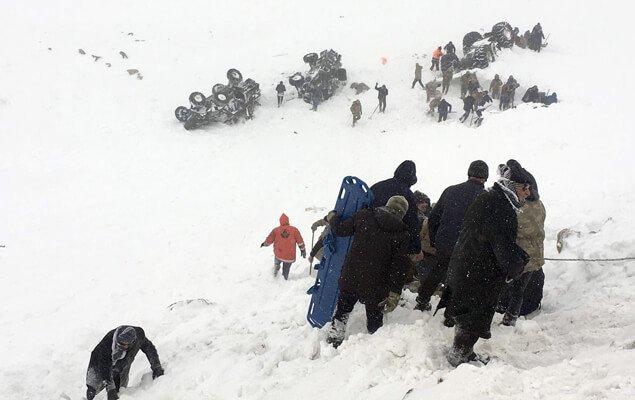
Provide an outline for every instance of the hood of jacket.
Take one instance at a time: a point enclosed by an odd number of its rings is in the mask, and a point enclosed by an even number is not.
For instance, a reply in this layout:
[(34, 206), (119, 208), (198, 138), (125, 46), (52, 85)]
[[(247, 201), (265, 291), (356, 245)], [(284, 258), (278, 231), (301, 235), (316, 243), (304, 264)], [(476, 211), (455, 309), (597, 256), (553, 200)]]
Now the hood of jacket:
[(399, 182), (405, 184), (409, 187), (413, 186), (417, 182), (416, 171), (416, 167), (414, 162), (410, 160), (406, 160), (400, 164), (397, 168), (394, 173), (394, 179)]
[(407, 228), (405, 224), (398, 214), (388, 207), (383, 206), (374, 209), (373, 212), (379, 226), (383, 231), (390, 232), (396, 232), (405, 231)]
[(283, 226), (289, 225), (289, 219), (287, 215), (283, 213), (282, 214), (279, 219), (280, 225)]

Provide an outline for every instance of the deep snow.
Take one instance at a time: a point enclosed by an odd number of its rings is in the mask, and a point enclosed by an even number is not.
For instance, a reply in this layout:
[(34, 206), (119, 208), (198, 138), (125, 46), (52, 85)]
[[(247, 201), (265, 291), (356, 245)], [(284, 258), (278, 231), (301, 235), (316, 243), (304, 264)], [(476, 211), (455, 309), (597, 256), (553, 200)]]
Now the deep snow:
[[(107, 331), (122, 323), (141, 325), (157, 347), (167, 375), (150, 384), (143, 354), (134, 363), (130, 388), (121, 392), (121, 399), (273, 399), (318, 398), (401, 399), (409, 388), (415, 389), (407, 398), (544, 399), (629, 399), (635, 397), (635, 314), (633, 306), (634, 263), (548, 262), (543, 311), (513, 328), (493, 327), (493, 339), (478, 342), (477, 349), (495, 357), (485, 368), (467, 364), (451, 370), (443, 354), (454, 334), (437, 317), (412, 311), (415, 294), (404, 292), (406, 304), (387, 317), (385, 326), (372, 336), (365, 333), (363, 313), (355, 312), (348, 327), (348, 339), (337, 351), (324, 344), (324, 332), (310, 328), (305, 319), (311, 279), (305, 259), (293, 265), (290, 282), (272, 279), (272, 249), (258, 246), (284, 211), (310, 243), (310, 224), (333, 206), (342, 177), (354, 174), (370, 184), (390, 176), (399, 162), (410, 158), (418, 164), (419, 188), (436, 200), (445, 187), (463, 180), (470, 160), (484, 159), (492, 172), (497, 164), (515, 157), (536, 176), (547, 211), (545, 254), (555, 258), (635, 257), (634, 220), (633, 139), (630, 121), (634, 83), (626, 77), (633, 68), (628, 2), (520, 1), (455, 2), (446, 5), (430, 1), (311, 2), (283, 0), (267, 1), (40, 1), (32, 0), (0, 4), (0, 218), (0, 340), (0, 397), (14, 399), (81, 399), (85, 394), (84, 378), (90, 352)], [(410, 88), (416, 61), (424, 65), (424, 82), (433, 76), (427, 71), (431, 50), (452, 40), (460, 50), (461, 36), (472, 30), (486, 30), (503, 19), (524, 31), (540, 20), (550, 44), (541, 54), (519, 49), (505, 50), (490, 68), (476, 73), (484, 87), (495, 74), (514, 75), (521, 84), (517, 98), (531, 85), (557, 92), (562, 103), (548, 108), (519, 107), (503, 113), (487, 113), (482, 128), (459, 125), (457, 113), (445, 125), (425, 116), (424, 91)], [(293, 99), (276, 109), (274, 85), (296, 71), (304, 71), (303, 54), (328, 48), (341, 52), (350, 82), (385, 83), (390, 91), (386, 114), (367, 119), (376, 104), (375, 90), (360, 95), (365, 115), (353, 130), (347, 121), (354, 91), (346, 89), (311, 113), (308, 104)], [(193, 90), (208, 93), (232, 66), (261, 84), (263, 98), (254, 120), (233, 126), (218, 125), (187, 133), (172, 115)], [(555, 235), (566, 226), (585, 233), (560, 254), (555, 252)], [(460, 111), (456, 77), (448, 101)], [(140, 69), (143, 81), (128, 75), (128, 68)], [(174, 305), (176, 301), (199, 298), (210, 301)], [(611, 81), (616, 69), (625, 72), (623, 80)]]

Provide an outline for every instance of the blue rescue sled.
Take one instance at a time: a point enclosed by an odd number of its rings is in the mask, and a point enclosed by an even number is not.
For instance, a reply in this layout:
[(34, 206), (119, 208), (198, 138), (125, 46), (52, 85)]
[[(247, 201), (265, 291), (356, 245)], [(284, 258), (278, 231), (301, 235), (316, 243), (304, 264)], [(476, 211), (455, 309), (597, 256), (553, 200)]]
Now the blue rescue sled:
[[(336, 305), (339, 292), (338, 282), (346, 256), (352, 241), (352, 236), (346, 237), (334, 236), (330, 229), (325, 237), (323, 256), (319, 263), (314, 267), (317, 271), (315, 284), (307, 292), (311, 297), (307, 318), (308, 322), (314, 327), (320, 328), (331, 321)], [(350, 218), (356, 211), (372, 206), (373, 195), (368, 186), (358, 178), (347, 175), (343, 180), (334, 209), (342, 219)]]

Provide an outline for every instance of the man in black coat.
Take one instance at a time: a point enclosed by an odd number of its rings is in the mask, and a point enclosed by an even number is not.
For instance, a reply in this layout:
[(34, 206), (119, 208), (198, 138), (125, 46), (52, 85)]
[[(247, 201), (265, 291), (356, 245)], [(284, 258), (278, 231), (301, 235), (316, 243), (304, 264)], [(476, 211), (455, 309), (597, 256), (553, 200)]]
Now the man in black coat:
[(280, 81), (278, 85), (276, 87), (278, 106), (279, 107), (282, 105), (284, 97), (284, 94), (286, 90), (286, 88), (282, 81)]
[(463, 111), (464, 109), (464, 113), (459, 119), (462, 124), (466, 119), (467, 119), (469, 115), (474, 109), (475, 102), (475, 98), (470, 94), (463, 99), (464, 104)]
[(417, 182), (416, 170), (416, 166), (414, 162), (410, 160), (406, 160), (399, 165), (396, 169), (393, 177), (376, 183), (370, 188), (374, 196), (373, 207), (379, 207), (384, 206), (390, 197), (398, 195), (406, 198), (409, 207), (403, 221), (407, 225), (410, 238), (410, 243), (409, 254), (414, 255), (421, 255), (420, 231), (421, 225), (417, 216), (417, 208), (413, 193), (410, 188)]
[(445, 121), (447, 120), (448, 113), (451, 112), (452, 108), (451, 104), (449, 103), (444, 99), (442, 99), (439, 103), (437, 107), (439, 115), (438, 122)]
[(501, 178), (486, 192), (478, 196), (467, 211), (458, 241), (452, 255), (448, 273), (448, 286), (437, 309), (445, 307), (446, 326), (455, 326), (454, 345), (446, 357), (452, 366), (480, 358), (473, 351), (473, 347), (480, 337), (486, 339), (491, 338), (490, 327), (499, 295), (506, 282), (510, 282), (520, 276), (530, 257), (516, 244), (517, 230), (517, 213), (529, 194), (530, 180), (523, 171), (502, 165)]
[(408, 239), (407, 228), (402, 220), (409, 207), (404, 196), (392, 196), (385, 206), (361, 210), (355, 213), (352, 218), (343, 220), (332, 210), (327, 217), (332, 231), (337, 236), (353, 236), (352, 243), (344, 262), (339, 280), (339, 294), (335, 313), (332, 320), (332, 325), (326, 341), (337, 348), (343, 341), (348, 317), (358, 301), (365, 305), (368, 332), (372, 334), (383, 325), (383, 314), (394, 310), (398, 303), (402, 288), (405, 282), (406, 272), (411, 263), (408, 254)]
[(87, 400), (91, 400), (102, 390), (106, 387), (108, 400), (117, 400), (120, 387), (126, 387), (128, 383), (128, 377), (131, 365), (139, 350), (144, 352), (151, 366), (153, 379), (164, 374), (156, 349), (150, 340), (146, 338), (143, 328), (124, 325), (110, 331), (92, 351), (86, 377), (87, 391)]
[(445, 52), (446, 50), (446, 54), (451, 54), (449, 53), (455, 54), (456, 50), (456, 49), (451, 40), (449, 43), (447, 43), (444, 47)]
[(377, 82), (374, 89), (378, 91), (379, 111), (380, 113), (385, 112), (386, 106), (386, 98), (388, 94), (388, 90), (384, 84), (380, 87), (379, 87)]
[(471, 163), (467, 171), (468, 179), (463, 183), (451, 186), (445, 189), (432, 211), (428, 220), (430, 245), (436, 249), (437, 262), (433, 268), (419, 284), (416, 309), (423, 311), (431, 310), (430, 299), (439, 284), (445, 282), (448, 268), (454, 247), (458, 238), (467, 210), (477, 197), (484, 192), (484, 183), (488, 180), (489, 172), (487, 164), (481, 160), (476, 160)]

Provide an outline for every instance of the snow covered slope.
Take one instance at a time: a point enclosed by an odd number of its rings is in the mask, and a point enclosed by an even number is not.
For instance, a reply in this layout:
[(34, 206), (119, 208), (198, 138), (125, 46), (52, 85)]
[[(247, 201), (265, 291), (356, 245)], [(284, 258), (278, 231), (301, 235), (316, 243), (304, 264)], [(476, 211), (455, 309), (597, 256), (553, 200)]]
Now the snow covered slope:
[[(310, 224), (333, 206), (342, 177), (354, 174), (370, 184), (391, 176), (398, 163), (409, 158), (417, 163), (419, 180), (415, 187), (436, 200), (446, 186), (463, 181), (470, 160), (484, 159), (491, 168), (514, 157), (536, 176), (547, 211), (547, 257), (596, 258), (635, 256), (632, 109), (633, 80), (611, 81), (616, 69), (629, 73), (635, 66), (631, 52), (630, 18), (626, 2), (514, 1), (453, 2), (447, 6), (433, 1), (308, 2), (287, 0), (255, 1), (26, 1), (0, 3), (0, 246), (0, 355), (0, 397), (4, 399), (81, 399), (85, 393), (84, 378), (90, 352), (107, 331), (122, 323), (142, 326), (157, 347), (167, 375), (151, 383), (143, 355), (133, 365), (130, 388), (121, 391), (121, 399), (400, 399), (413, 387), (407, 399), (510, 399), (630, 399), (635, 397), (635, 263), (548, 262), (543, 311), (513, 328), (493, 327), (493, 338), (476, 346), (495, 357), (485, 368), (464, 365), (452, 370), (443, 355), (454, 333), (430, 315), (412, 311), (415, 294), (405, 293), (406, 305), (388, 316), (384, 327), (372, 336), (365, 333), (363, 312), (354, 312), (345, 342), (337, 351), (324, 344), (324, 332), (310, 328), (305, 319), (311, 277), (305, 259), (293, 265), (290, 282), (272, 279), (272, 251), (258, 246), (284, 211), (310, 243)], [(558, 93), (561, 104), (544, 109), (523, 105), (503, 113), (487, 113), (482, 127), (475, 129), (457, 123), (458, 114), (442, 125), (426, 116), (423, 90), (410, 88), (416, 61), (427, 67), (432, 49), (451, 40), (458, 46), (465, 32), (486, 31), (502, 19), (527, 30), (540, 20), (550, 43), (543, 53), (506, 49), (489, 69), (477, 72), (483, 86), (496, 74), (515, 76), (523, 90), (534, 84)], [(347, 88), (313, 112), (298, 99), (276, 109), (274, 86), (296, 71), (304, 71), (303, 54), (328, 48), (341, 52), (350, 82), (385, 83), (389, 89), (387, 113), (368, 118), (377, 102), (374, 90), (360, 95), (365, 115), (353, 130), (347, 121), (354, 92)], [(254, 120), (233, 126), (218, 125), (187, 133), (172, 113), (194, 91), (210, 92), (232, 66), (260, 83), (264, 95)], [(560, 255), (555, 252), (555, 234), (567, 226), (585, 233)], [(447, 99), (460, 110), (456, 80)], [(176, 301), (199, 298), (208, 300), (172, 306)], [(129, 75), (126, 69), (139, 69), (144, 79)], [(424, 68), (424, 82), (434, 76)]]

